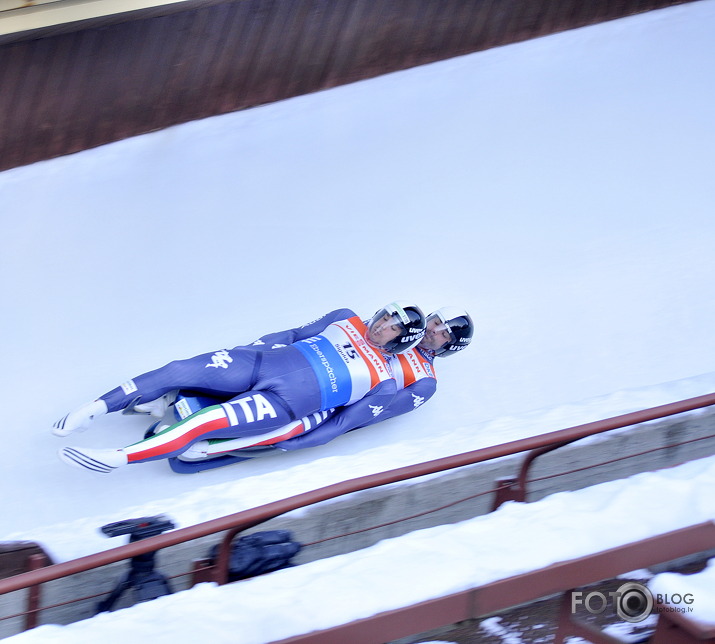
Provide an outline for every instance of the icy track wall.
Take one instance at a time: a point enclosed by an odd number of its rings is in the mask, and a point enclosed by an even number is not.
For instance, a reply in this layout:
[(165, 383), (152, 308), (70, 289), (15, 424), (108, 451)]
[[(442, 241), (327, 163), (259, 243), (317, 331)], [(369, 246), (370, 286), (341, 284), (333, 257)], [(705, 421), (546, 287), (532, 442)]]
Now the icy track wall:
[[(500, 480), (517, 477), (524, 453), (462, 468), (445, 473), (356, 493), (285, 515), (258, 526), (254, 530), (289, 529), (304, 547), (294, 561), (299, 564), (367, 547), (387, 538), (398, 536), (418, 529), (465, 520), (491, 511), (495, 500), (494, 491)], [(603, 482), (627, 477), (637, 473), (659, 469), (715, 454), (715, 407), (702, 409), (585, 438), (537, 458), (528, 475), (527, 501), (535, 501), (555, 492), (580, 489)], [(110, 592), (127, 571), (127, 562), (122, 562), (44, 584), (42, 588), (42, 606), (61, 604), (73, 598), (95, 596), (82, 602), (67, 604), (41, 612), (38, 623), (65, 624), (91, 617), (102, 595)], [(157, 569), (166, 576), (185, 575), (195, 561), (205, 558), (211, 547), (220, 540), (220, 534), (161, 550), (157, 555)], [(25, 608), (26, 590), (0, 596), (0, 617), (20, 614)], [(23, 617), (0, 621), (0, 638), (22, 631)], [(174, 591), (188, 587), (190, 575), (171, 579)], [(116, 607), (124, 607), (131, 603), (131, 593), (126, 593)], [(165, 513), (171, 517), (171, 508), (166, 508)]]
[(684, 0), (440, 0), (333, 0), (191, 0), (171, 5), (97, 17), (61, 22), (62, 4), (0, 11), (0, 171), (74, 152), (197, 119), (243, 109), (477, 51), (690, 1)]

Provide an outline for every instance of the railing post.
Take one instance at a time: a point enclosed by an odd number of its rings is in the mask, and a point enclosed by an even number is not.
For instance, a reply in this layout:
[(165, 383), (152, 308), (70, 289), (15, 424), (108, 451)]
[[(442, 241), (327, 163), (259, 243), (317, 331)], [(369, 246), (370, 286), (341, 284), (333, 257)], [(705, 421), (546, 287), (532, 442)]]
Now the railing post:
[[(29, 630), (35, 628), (38, 624), (40, 608), (41, 590), (41, 583), (28, 587), (27, 604), (25, 619), (24, 630)], [(43, 554), (33, 554), (28, 557), (28, 563), (27, 567), (28, 571), (38, 570), (46, 565), (47, 557)]]
[(519, 474), (516, 478), (502, 478), (497, 480), (497, 489), (492, 509), (493, 512), (502, 504), (507, 501), (525, 502), (526, 500), (528, 482), (527, 479), (530, 468), (536, 458), (564, 446), (576, 441), (576, 439), (559, 442), (529, 451), (526, 455), (522, 463)]
[(526, 491), (520, 486), (518, 478), (505, 477), (497, 479), (496, 484), (496, 490), (493, 503), (491, 509), (492, 512), (499, 508), (502, 504), (508, 501), (525, 502)]
[(236, 536), (244, 528), (235, 528), (226, 532), (219, 546), (212, 573), (212, 580), (221, 585), (225, 584), (228, 582), (231, 547), (233, 540)]
[(199, 559), (193, 561), (192, 566), (190, 580), (190, 588), (200, 583), (209, 582), (214, 581), (214, 572), (215, 564), (209, 559)]

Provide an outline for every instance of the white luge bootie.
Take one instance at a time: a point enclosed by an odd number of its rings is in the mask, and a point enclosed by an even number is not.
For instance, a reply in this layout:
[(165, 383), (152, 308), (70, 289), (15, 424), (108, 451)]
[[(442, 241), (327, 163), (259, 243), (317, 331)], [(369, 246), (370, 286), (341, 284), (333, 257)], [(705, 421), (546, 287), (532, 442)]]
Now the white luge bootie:
[(156, 418), (163, 418), (169, 406), (174, 403), (178, 394), (178, 389), (167, 393), (157, 399), (136, 405), (133, 408), (133, 413), (148, 414)]
[(128, 464), (128, 458), (125, 452), (120, 449), (96, 449), (80, 447), (65, 447), (60, 450), (58, 454), (61, 460), (67, 464), (78, 468), (100, 473), (109, 473), (120, 467)]
[(210, 445), (208, 440), (199, 440), (190, 445), (184, 452), (179, 455), (182, 460), (201, 460), (206, 459), (209, 455)]
[(55, 422), (52, 429), (52, 433), (57, 436), (64, 437), (76, 431), (84, 431), (96, 417), (106, 414), (108, 410), (104, 400), (96, 400), (84, 405)]

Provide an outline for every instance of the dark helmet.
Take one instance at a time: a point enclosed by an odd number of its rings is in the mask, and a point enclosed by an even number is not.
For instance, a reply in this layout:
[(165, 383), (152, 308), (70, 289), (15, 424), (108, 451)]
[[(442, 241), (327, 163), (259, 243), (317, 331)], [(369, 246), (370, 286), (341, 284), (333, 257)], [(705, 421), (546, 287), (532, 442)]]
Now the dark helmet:
[(447, 357), (466, 348), (471, 342), (474, 330), (473, 320), (465, 310), (454, 307), (442, 307), (427, 316), (427, 326), (433, 319), (438, 319), (445, 329), (449, 334), (449, 339), (439, 348), (434, 350), (435, 356)]
[[(390, 304), (377, 311), (367, 325), (366, 339), (370, 344), (383, 351), (390, 353), (402, 353), (417, 345), (423, 338), (426, 326), (426, 320), (424, 314), (418, 306), (402, 301), (398, 301)], [(392, 336), (396, 328), (400, 330), (398, 335), (381, 342), (379, 336), (384, 329), (388, 336)]]

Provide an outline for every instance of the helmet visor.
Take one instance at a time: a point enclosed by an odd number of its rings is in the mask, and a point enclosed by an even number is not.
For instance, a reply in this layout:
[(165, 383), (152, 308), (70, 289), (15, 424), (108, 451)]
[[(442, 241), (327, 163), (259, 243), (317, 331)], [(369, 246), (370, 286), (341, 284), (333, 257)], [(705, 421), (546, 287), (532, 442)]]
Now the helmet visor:
[(389, 312), (384, 308), (373, 317), (368, 326), (366, 337), (369, 343), (376, 347), (385, 351), (389, 351), (393, 349), (395, 345), (395, 340), (399, 340), (406, 332), (405, 326), (397, 312)]
[(420, 347), (435, 351), (439, 350), (449, 343), (455, 342), (456, 338), (448, 323), (437, 314), (433, 314), (427, 317), (427, 326), (424, 338), (420, 343)]

